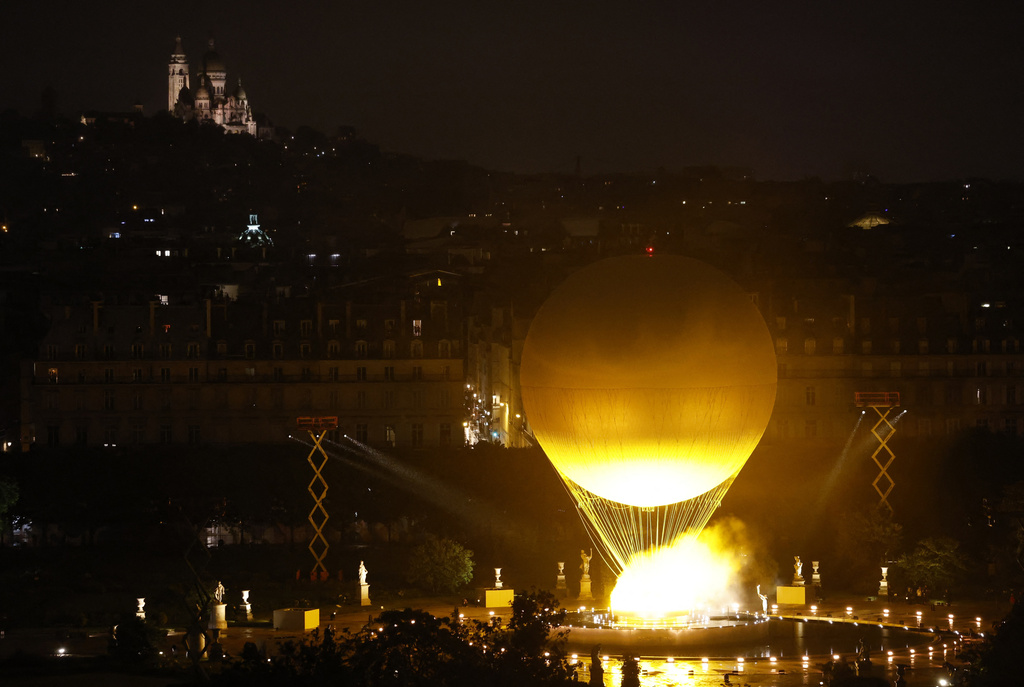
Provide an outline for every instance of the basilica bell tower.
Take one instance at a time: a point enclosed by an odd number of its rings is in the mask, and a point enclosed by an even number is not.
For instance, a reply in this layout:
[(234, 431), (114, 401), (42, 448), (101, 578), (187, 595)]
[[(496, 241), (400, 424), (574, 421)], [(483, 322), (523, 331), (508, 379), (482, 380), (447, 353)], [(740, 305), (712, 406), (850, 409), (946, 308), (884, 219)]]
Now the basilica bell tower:
[(169, 61), (168, 102), (168, 110), (173, 112), (181, 90), (189, 87), (189, 67), (186, 56), (182, 47), (180, 35), (176, 39), (174, 51), (171, 56)]

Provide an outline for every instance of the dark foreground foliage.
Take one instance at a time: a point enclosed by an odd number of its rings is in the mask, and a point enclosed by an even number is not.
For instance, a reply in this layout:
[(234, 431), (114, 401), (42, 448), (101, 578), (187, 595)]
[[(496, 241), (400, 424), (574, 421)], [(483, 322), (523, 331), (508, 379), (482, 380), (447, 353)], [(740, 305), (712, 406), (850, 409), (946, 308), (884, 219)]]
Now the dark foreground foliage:
[(1024, 683), (1024, 672), (1020, 659), (1024, 651), (1024, 602), (1018, 600), (1007, 615), (979, 647), (966, 650), (961, 658), (970, 663), (964, 673), (962, 683), (965, 687), (1016, 687)]
[(243, 653), (243, 658), (214, 677), (215, 682), (224, 685), (349, 685), (359, 687), (404, 686), (454, 687), (487, 685), (501, 687), (572, 685), (575, 670), (567, 663), (565, 651), (566, 632), (553, 630), (565, 618), (554, 597), (545, 591), (516, 596), (507, 621), (496, 618), (493, 622), (461, 621), (456, 611), (449, 617), (436, 618), (428, 613), (412, 609), (385, 611), (358, 633), (314, 632), (309, 639), (284, 645), (280, 655), (264, 658), (254, 651)]

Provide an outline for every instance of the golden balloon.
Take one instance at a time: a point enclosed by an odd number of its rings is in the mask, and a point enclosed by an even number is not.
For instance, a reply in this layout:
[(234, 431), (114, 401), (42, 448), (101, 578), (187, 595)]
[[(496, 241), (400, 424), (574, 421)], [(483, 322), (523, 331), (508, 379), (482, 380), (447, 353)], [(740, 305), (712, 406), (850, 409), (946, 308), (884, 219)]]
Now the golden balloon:
[(534, 318), (523, 349), (520, 377), (523, 405), (535, 434), (556, 469), (566, 479), (604, 499), (634, 506), (654, 507), (692, 499), (735, 477), (762, 436), (774, 406), (778, 371), (771, 338), (760, 312), (747, 294), (727, 275), (697, 260), (676, 256), (629, 256), (601, 260), (573, 274), (553, 292)]

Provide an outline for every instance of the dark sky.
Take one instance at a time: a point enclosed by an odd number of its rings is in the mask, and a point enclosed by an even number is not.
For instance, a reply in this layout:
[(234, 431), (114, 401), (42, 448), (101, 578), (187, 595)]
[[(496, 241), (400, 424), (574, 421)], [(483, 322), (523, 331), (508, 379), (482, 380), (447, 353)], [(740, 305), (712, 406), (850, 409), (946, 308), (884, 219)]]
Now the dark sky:
[(788, 179), (817, 174), (831, 180), (857, 172), (873, 173), (885, 181), (929, 180), (965, 176), (1024, 179), (1024, 11), (1011, 1), (819, 0), (814, 2), (646, 1), (479, 0), (271, 2), (264, 0), (95, 1), (3, 0), (0, 4), (0, 107), (34, 111), (47, 84), (57, 91), (59, 111), (69, 115), (85, 108), (123, 110), (139, 99), (150, 113), (166, 105), (166, 61), (180, 32), (194, 72), (211, 34), (234, 82), (241, 75), (253, 106), (289, 128), (306, 123), (326, 132), (347, 123), (386, 149), (437, 158), (458, 158), (491, 168), (515, 171), (570, 171), (581, 154), (584, 173), (611, 170), (632, 171), (710, 164), (750, 166), (761, 179)]

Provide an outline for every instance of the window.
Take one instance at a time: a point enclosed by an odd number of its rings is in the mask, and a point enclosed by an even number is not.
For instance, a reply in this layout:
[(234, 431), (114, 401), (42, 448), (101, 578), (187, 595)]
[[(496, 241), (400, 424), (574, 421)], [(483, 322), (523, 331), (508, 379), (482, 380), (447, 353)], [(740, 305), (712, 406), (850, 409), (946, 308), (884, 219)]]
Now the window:
[(806, 420), (805, 427), (805, 438), (817, 438), (817, 420)]
[(442, 388), (439, 392), (439, 407), (442, 409), (446, 409), (450, 408), (451, 403), (451, 399), (450, 390), (446, 388)]
[(357, 424), (356, 426), (355, 435), (356, 441), (365, 444), (368, 440), (368, 424)]
[(188, 343), (186, 351), (186, 357), (192, 359), (198, 359), (200, 355), (200, 348), (198, 343)]
[(333, 410), (338, 408), (339, 402), (339, 393), (336, 389), (329, 392), (328, 403), (328, 407)]
[(890, 343), (890, 349), (893, 354), (899, 354), (900, 350), (901, 342), (897, 339), (893, 339)]
[(396, 437), (395, 430), (394, 426), (390, 425), (386, 425), (384, 435), (384, 441), (387, 446), (391, 447), (395, 447), (396, 441)]
[(87, 426), (75, 426), (75, 444), (79, 446), (85, 446), (88, 442), (88, 430)]
[(833, 337), (833, 354), (844, 354), (844, 339), (841, 337)]
[(142, 368), (133, 368), (132, 373), (132, 382), (139, 382), (143, 381), (143, 372)]
[(284, 381), (283, 367), (273, 367), (273, 381), (278, 382)]
[(785, 331), (787, 323), (786, 317), (776, 317), (776, 326), (779, 331)]
[(60, 430), (59, 426), (53, 425), (49, 425), (47, 428), (47, 445), (52, 448), (60, 445)]
[(414, 337), (418, 337), (422, 336), (422, 320), (418, 319), (414, 319), (412, 322), (412, 334)]
[(442, 377), (445, 381), (450, 379), (450, 366), (445, 365), (442, 369)]
[(870, 362), (863, 362), (861, 365), (861, 376), (868, 378), (873, 377), (873, 364)]
[(421, 409), (423, 406), (423, 395), (422, 391), (417, 390), (412, 392), (412, 404), (414, 409)]
[(188, 381), (191, 383), (196, 383), (200, 381), (200, 368), (196, 367), (189, 367), (188, 370)]
[(144, 349), (143, 344), (139, 343), (133, 343), (130, 348), (130, 357), (134, 359), (140, 359), (144, 357)]
[(83, 360), (86, 355), (86, 346), (83, 344), (75, 344), (75, 358), (79, 360)]
[(300, 323), (300, 335), (305, 338), (310, 337), (312, 332), (312, 320), (301, 320)]
[(949, 435), (954, 434), (959, 431), (960, 427), (960, 422), (959, 418), (946, 418), (946, 434)]
[(960, 390), (955, 384), (947, 384), (944, 391), (944, 399), (945, 405), (958, 405), (960, 402)]
[(172, 348), (171, 344), (167, 343), (160, 343), (160, 354), (161, 358), (166, 359), (171, 358)]
[(862, 354), (871, 354), (872, 350), (872, 342), (869, 338), (865, 340), (862, 340), (861, 345), (861, 350)]
[(226, 341), (219, 341), (216, 345), (216, 350), (218, 355), (222, 356), (227, 354), (228, 345)]
[(134, 423), (131, 428), (131, 443), (136, 444), (143, 444), (145, 434), (144, 425), (140, 423)]
[(423, 445), (423, 438), (424, 432), (422, 423), (412, 423), (411, 439), (413, 448), (421, 448)]
[(336, 366), (328, 368), (328, 380), (330, 381), (337, 382), (339, 378), (339, 367)]
[(113, 411), (115, 408), (114, 394), (113, 390), (108, 390), (103, 391), (104, 398), (103, 403), (103, 407), (105, 411)]
[(366, 357), (367, 353), (367, 341), (357, 341), (355, 345), (355, 351), (357, 357)]
[(309, 342), (304, 342), (300, 344), (300, 358), (306, 359), (310, 357), (311, 353), (311, 346)]
[(165, 411), (171, 409), (172, 401), (172, 397), (170, 391), (165, 389), (160, 392), (160, 409)]
[(116, 446), (117, 442), (117, 429), (114, 427), (106, 427), (104, 430), (104, 446), (108, 447), (112, 447)]
[(446, 358), (450, 357), (451, 353), (451, 347), (450, 342), (446, 340), (443, 340), (438, 343), (438, 356), (441, 358)]
[(385, 340), (383, 343), (383, 357), (387, 359), (393, 358), (395, 353), (395, 342), (391, 340)]
[(384, 369), (384, 381), (395, 381), (395, 368), (392, 366), (385, 366)]
[(218, 368), (217, 379), (220, 382), (226, 382), (228, 379), (228, 372), (227, 368)]
[(275, 320), (272, 324), (272, 331), (275, 336), (280, 336), (284, 334), (285, 330), (285, 320)]
[(422, 366), (414, 366), (412, 369), (412, 376), (413, 380), (422, 380), (423, 376), (423, 370)]
[(871, 323), (870, 318), (865, 317), (860, 319), (860, 330), (862, 334), (866, 335), (870, 334), (871, 328)]
[(136, 411), (139, 411), (143, 409), (143, 396), (141, 392), (137, 392), (133, 394), (132, 409)]
[(987, 387), (980, 386), (975, 388), (975, 405), (987, 405)]
[(244, 343), (244, 354), (246, 359), (255, 359), (255, 343)]
[(279, 342), (272, 343), (272, 357), (275, 359), (283, 359), (283, 344)]
[(340, 353), (340, 347), (339, 342), (335, 341), (330, 341), (327, 348), (328, 358), (337, 358)]
[(901, 376), (902, 368), (901, 362), (897, 361), (892, 361), (889, 365), (889, 369), (890, 377), (896, 378)]
[(411, 357), (416, 358), (423, 358), (423, 342), (420, 340), (414, 340), (411, 344), (410, 351)]
[(271, 407), (276, 410), (282, 410), (284, 406), (283, 388), (271, 389)]
[(192, 389), (188, 389), (186, 393), (186, 407), (190, 410), (196, 410), (199, 405), (199, 390), (194, 388)]
[(340, 320), (336, 319), (329, 319), (328, 322), (328, 331), (333, 335), (337, 334), (339, 330), (340, 326)]
[(165, 368), (160, 368), (160, 381), (165, 383), (171, 381), (171, 368)]
[(46, 359), (51, 360), (57, 360), (59, 355), (59, 349), (57, 345), (53, 344), (48, 344), (46, 347)]
[(929, 343), (928, 339), (923, 338), (918, 340), (918, 353), (922, 355), (927, 355), (929, 351)]
[(384, 319), (384, 330), (385, 336), (389, 336), (393, 335), (395, 328), (395, 319)]
[(188, 441), (189, 445), (198, 445), (200, 442), (200, 425), (188, 425)]
[(777, 354), (786, 354), (788, 347), (788, 340), (784, 337), (777, 337), (775, 346)]
[(975, 375), (979, 377), (987, 376), (987, 363), (984, 361), (978, 361), (975, 366)]
[(957, 340), (951, 337), (947, 339), (946, 345), (947, 353), (953, 354), (957, 352)]
[(816, 339), (812, 338), (806, 338), (804, 341), (804, 354), (812, 355), (816, 353)]
[(356, 368), (356, 375), (357, 381), (366, 381), (367, 377), (367, 369), (364, 365)]
[(172, 429), (171, 425), (161, 425), (159, 432), (159, 442), (162, 444), (167, 444), (171, 443), (172, 439)]
[(356, 329), (361, 332), (366, 331), (367, 327), (367, 320), (361, 318), (356, 320)]
[(930, 376), (930, 366), (929, 362), (925, 361), (921, 361), (918, 365), (918, 376), (922, 377), (926, 377)]
[(442, 447), (449, 447), (451, 444), (451, 425), (448, 423), (442, 423), (439, 427), (439, 445)]
[(383, 399), (383, 405), (384, 409), (391, 409), (395, 407), (395, 391), (389, 390), (384, 392)]
[(114, 359), (115, 355), (115, 351), (114, 346), (110, 344), (106, 344), (104, 347), (104, 359)]
[(1004, 418), (1004, 431), (1008, 434), (1017, 434), (1017, 420), (1014, 418)]
[(113, 383), (115, 378), (114, 373), (114, 368), (105, 368), (104, 373), (104, 383)]
[(367, 405), (367, 395), (365, 391), (357, 391), (356, 398), (356, 407), (359, 409), (365, 409)]
[(1006, 405), (1015, 405), (1018, 403), (1017, 398), (1017, 389), (1015, 385), (1010, 385), (1006, 387), (1005, 400)]
[(816, 391), (814, 386), (807, 386), (805, 389), (805, 397), (806, 405), (811, 406), (816, 405)]

